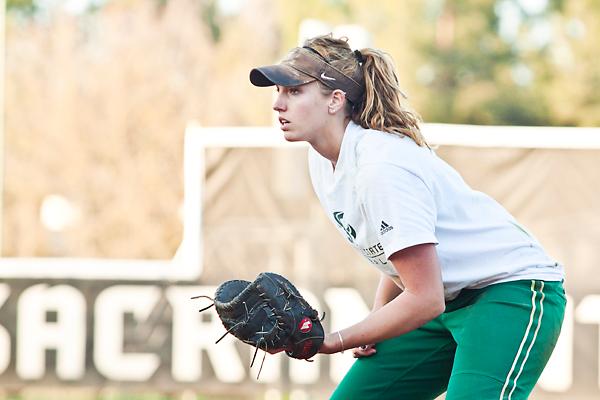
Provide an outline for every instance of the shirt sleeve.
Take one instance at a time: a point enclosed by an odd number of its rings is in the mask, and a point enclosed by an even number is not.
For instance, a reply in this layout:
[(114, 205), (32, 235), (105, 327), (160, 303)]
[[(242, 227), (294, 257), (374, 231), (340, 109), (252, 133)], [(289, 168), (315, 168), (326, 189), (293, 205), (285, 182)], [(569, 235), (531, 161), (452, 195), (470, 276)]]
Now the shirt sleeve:
[(434, 197), (430, 189), (421, 177), (403, 167), (387, 163), (378, 163), (363, 166), (357, 176), (357, 192), (367, 220), (377, 231), (387, 259), (396, 252), (405, 248), (420, 244), (428, 243), (439, 244), (435, 234), (437, 211)]

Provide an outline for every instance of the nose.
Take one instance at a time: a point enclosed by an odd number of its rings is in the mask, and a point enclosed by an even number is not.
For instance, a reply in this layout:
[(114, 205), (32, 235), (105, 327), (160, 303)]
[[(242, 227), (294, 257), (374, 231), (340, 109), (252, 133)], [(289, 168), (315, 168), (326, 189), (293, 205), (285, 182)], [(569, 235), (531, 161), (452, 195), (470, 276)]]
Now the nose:
[(286, 105), (281, 92), (276, 92), (274, 101), (273, 106), (273, 110), (278, 112), (285, 111), (286, 109)]

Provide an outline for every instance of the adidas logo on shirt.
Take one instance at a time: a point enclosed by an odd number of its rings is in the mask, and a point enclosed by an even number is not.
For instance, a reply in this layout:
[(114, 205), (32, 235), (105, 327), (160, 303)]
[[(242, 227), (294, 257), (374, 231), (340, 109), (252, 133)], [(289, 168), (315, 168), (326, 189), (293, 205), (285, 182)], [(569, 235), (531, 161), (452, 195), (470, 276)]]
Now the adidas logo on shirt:
[(380, 235), (382, 235), (392, 230), (393, 228), (394, 227), (388, 224), (384, 221), (382, 219), (381, 224), (380, 231)]

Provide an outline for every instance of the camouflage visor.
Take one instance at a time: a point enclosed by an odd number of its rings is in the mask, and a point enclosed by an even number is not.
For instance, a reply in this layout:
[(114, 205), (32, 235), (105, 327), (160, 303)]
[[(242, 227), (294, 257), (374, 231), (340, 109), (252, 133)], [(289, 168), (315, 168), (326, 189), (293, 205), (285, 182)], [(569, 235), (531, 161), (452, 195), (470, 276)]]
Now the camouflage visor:
[(353, 104), (357, 104), (360, 100), (363, 93), (363, 89), (362, 85), (329, 63), (314, 50), (307, 47), (300, 47), (292, 50), (288, 56), (278, 64), (274, 65), (255, 68), (250, 71), (250, 80), (253, 85), (261, 87), (276, 85), (287, 87), (292, 86), (299, 86), (317, 80), (326, 86), (332, 89), (339, 89), (345, 92), (346, 96)]

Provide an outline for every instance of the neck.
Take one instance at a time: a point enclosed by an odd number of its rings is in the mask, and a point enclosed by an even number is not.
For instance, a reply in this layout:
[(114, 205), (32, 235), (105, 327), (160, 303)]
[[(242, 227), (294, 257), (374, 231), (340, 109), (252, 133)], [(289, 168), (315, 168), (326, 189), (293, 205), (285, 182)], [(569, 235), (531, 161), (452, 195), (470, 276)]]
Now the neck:
[(310, 144), (317, 152), (330, 161), (334, 168), (337, 163), (339, 156), (342, 141), (346, 128), (350, 121), (349, 117), (342, 120), (333, 120), (331, 124), (324, 127), (323, 131), (316, 135), (315, 140), (310, 142)]

